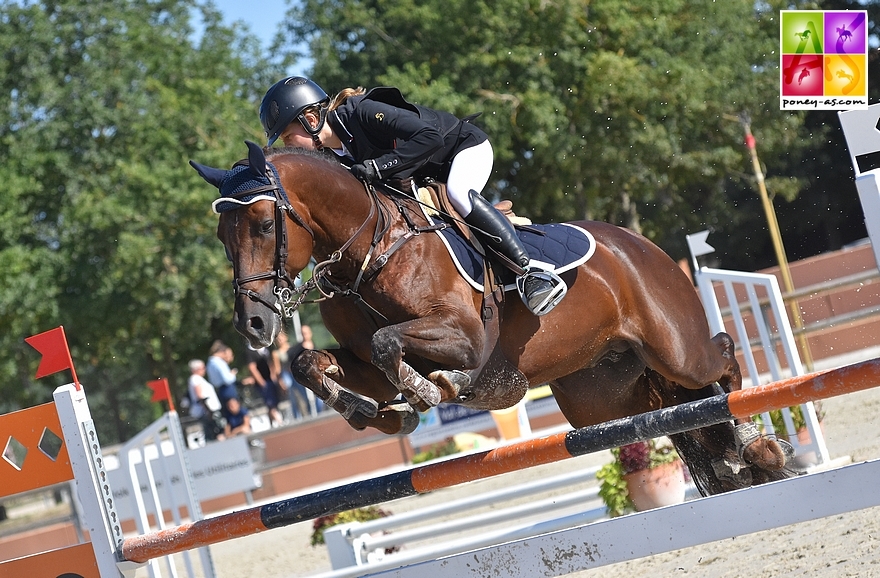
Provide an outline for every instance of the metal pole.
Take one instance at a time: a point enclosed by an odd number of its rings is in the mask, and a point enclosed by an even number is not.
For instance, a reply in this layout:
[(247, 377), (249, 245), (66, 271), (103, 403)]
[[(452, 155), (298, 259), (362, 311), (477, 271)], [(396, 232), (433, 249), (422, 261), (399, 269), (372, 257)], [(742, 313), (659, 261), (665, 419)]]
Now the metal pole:
[(664, 435), (669, 435), (763, 413), (767, 411), (876, 387), (880, 380), (880, 358), (853, 365), (789, 378), (773, 383), (746, 389), (552, 435), (511, 444), (487, 451), (451, 459), (276, 502), (262, 506), (198, 521), (154, 533), (125, 539), (121, 546), (123, 560), (138, 562), (236, 538), (355, 508), (367, 506), (578, 456)]
[[(748, 149), (757, 183), (759, 193), (765, 212), (773, 244), (783, 283), (786, 293), (792, 293), (794, 288), (774, 208), (766, 189), (764, 177), (756, 151), (756, 141), (750, 129), (750, 119), (747, 113), (741, 113), (738, 118), (743, 127), (745, 135), (745, 143)], [(806, 336), (801, 332), (798, 337), (803, 356), (804, 363), (810, 372), (813, 368), (813, 361)], [(789, 304), (795, 327), (798, 331), (804, 328), (797, 300), (792, 300)]]

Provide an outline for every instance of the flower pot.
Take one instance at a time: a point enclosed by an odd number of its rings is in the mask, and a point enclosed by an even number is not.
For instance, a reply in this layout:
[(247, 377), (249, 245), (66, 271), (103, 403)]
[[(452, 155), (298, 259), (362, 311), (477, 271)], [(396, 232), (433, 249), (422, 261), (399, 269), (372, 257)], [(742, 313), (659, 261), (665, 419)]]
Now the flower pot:
[(654, 468), (642, 470), (624, 475), (628, 491), (637, 511), (645, 511), (659, 507), (681, 503), (684, 501), (686, 486), (681, 459), (674, 462), (663, 464)]

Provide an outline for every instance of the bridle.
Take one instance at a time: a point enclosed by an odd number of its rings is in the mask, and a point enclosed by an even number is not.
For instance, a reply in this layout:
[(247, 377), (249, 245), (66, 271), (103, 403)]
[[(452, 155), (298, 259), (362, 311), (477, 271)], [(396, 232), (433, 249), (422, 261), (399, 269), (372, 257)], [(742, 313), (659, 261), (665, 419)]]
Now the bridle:
[[(237, 200), (257, 194), (271, 193), (274, 198), (275, 210), (275, 252), (273, 270), (240, 277), (235, 277), (232, 282), (236, 298), (243, 296), (262, 304), (282, 317), (291, 317), (304, 298), (305, 292), (302, 287), (298, 288), (286, 269), (288, 254), (288, 237), (285, 222), (285, 214), (289, 215), (293, 220), (307, 231), (314, 242), (314, 232), (304, 219), (299, 215), (287, 198), (277, 180), (275, 168), (266, 162), (266, 174), (269, 184), (245, 190), (228, 196)], [(277, 299), (275, 303), (269, 301), (256, 292), (243, 286), (249, 283), (263, 280), (273, 280), (273, 293)], [(245, 160), (236, 162), (233, 167), (250, 164)], [(291, 306), (297, 292), (301, 293), (300, 298)]]
[[(232, 282), (236, 299), (240, 296), (244, 296), (263, 305), (284, 318), (291, 318), (310, 292), (317, 289), (324, 298), (332, 298), (334, 294), (325, 290), (321, 281), (328, 272), (327, 267), (341, 260), (344, 253), (366, 228), (376, 213), (379, 204), (371, 187), (367, 187), (371, 201), (370, 211), (366, 219), (353, 235), (337, 250), (332, 253), (328, 259), (317, 264), (309, 281), (297, 287), (286, 268), (288, 253), (288, 239), (285, 216), (289, 216), (310, 235), (314, 246), (315, 235), (313, 230), (292, 205), (278, 180), (275, 167), (266, 161), (266, 174), (270, 183), (226, 196), (237, 201), (256, 194), (271, 193), (274, 198), (275, 210), (275, 231), (276, 235), (274, 265), (272, 270), (240, 277), (235, 277)], [(243, 286), (249, 283), (264, 280), (272, 280), (276, 302), (272, 303), (256, 292)], [(370, 253), (390, 226), (390, 220), (386, 218), (379, 218)], [(232, 167), (249, 164), (247, 160), (237, 161)], [(359, 273), (358, 283), (361, 277)]]

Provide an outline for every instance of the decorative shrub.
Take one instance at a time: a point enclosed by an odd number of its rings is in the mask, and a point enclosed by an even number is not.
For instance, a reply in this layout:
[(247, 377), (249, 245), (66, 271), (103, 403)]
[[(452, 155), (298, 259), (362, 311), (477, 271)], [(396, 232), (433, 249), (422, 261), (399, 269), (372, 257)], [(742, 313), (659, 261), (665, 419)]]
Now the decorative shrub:
[(412, 459), (412, 463), (416, 464), (425, 462), (442, 457), (459, 453), (461, 450), (456, 444), (453, 438), (448, 438), (445, 442), (439, 443), (429, 447), (428, 449), (417, 454)]
[[(325, 544), (324, 535), (324, 530), (329, 527), (340, 524), (352, 522), (364, 522), (384, 517), (392, 514), (376, 506), (369, 506), (320, 517), (314, 520), (313, 525), (313, 529), (310, 542), (313, 547), (321, 544)], [(390, 553), (396, 550), (396, 548), (388, 548), (385, 553)]]

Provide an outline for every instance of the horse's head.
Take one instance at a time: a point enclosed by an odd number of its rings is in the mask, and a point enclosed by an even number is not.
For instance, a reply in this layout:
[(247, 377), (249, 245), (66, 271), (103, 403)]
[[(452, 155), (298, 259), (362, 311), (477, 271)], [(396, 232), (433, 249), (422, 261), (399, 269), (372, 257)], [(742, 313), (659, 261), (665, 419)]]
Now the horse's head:
[[(190, 161), (190, 163), (206, 181), (219, 189), (221, 197), (213, 202), (214, 211), (220, 215), (217, 235), (222, 243), (233, 266), (235, 297), (233, 324), (240, 333), (246, 337), (252, 346), (259, 347), (270, 345), (281, 329), (281, 323), (294, 289), (294, 278), (310, 261), (312, 246), (312, 233), (309, 227), (293, 208), (279, 180), (276, 168), (268, 162), (261, 147), (248, 141), (249, 154), (247, 162), (240, 161), (230, 170), (212, 168)], [(288, 228), (289, 216), (298, 222)]]

